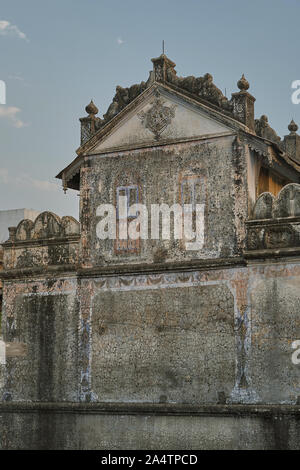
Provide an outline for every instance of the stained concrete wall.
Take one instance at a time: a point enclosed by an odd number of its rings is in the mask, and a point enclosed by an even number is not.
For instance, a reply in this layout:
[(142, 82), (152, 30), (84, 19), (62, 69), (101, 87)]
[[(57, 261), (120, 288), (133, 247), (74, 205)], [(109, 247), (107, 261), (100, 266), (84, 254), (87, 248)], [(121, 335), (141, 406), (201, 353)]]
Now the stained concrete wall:
[(267, 263), (243, 267), (124, 275), (104, 275), (94, 278), (74, 277), (46, 280), (6, 281), (4, 285), (4, 340), (25, 343), (29, 346), (26, 357), (7, 358), (3, 401), (73, 401), (199, 404), (237, 403), (296, 404), (299, 399), (300, 366), (292, 363), (292, 342), (300, 338), (299, 301), (300, 264), (295, 262)]
[(266, 277), (261, 278), (257, 276), (253, 281), (250, 295), (251, 311), (251, 352), (247, 361), (251, 380), (262, 402), (267, 403), (291, 403), (295, 403), (300, 400), (300, 365), (293, 364), (291, 357), (292, 345), (293, 341), (300, 339), (300, 320), (298, 312), (300, 311), (300, 295), (299, 291), (300, 281), (299, 271), (293, 268), (288, 278), (277, 271), (276, 276), (270, 278)]
[(44, 282), (6, 283), (4, 289), (4, 320), (3, 331), (6, 342), (25, 343), (28, 347), (27, 354), (23, 357), (7, 357), (5, 372), (5, 384), (3, 396), (4, 401), (76, 401), (78, 397), (78, 361), (78, 301), (76, 295), (77, 282), (72, 279), (64, 279), (57, 281), (49, 280)]
[(188, 287), (164, 287), (160, 289), (123, 290), (113, 292), (109, 290), (96, 293), (93, 301), (91, 379), (92, 389), (100, 401), (130, 402), (128, 401), (191, 403), (218, 402), (220, 395), (229, 396), (235, 384), (235, 364), (234, 299), (231, 291), (226, 285), (217, 284)]
[[(246, 156), (246, 145), (239, 154), (234, 148), (235, 135), (208, 140), (170, 145), (154, 148), (87, 157), (86, 167), (81, 170), (81, 218), (82, 236), (81, 241), (84, 251), (84, 265), (89, 266), (99, 266), (124, 263), (128, 264), (158, 261), (172, 261), (226, 257), (234, 256), (241, 251), (245, 237), (245, 229), (243, 222), (247, 217), (247, 198), (245, 162)], [(195, 251), (187, 251), (182, 240), (174, 240), (171, 234), (171, 240), (140, 240), (140, 247), (137, 253), (127, 251), (122, 253), (116, 250), (114, 240), (99, 240), (96, 235), (97, 223), (102, 219), (95, 214), (100, 204), (116, 204), (117, 187), (137, 185), (139, 193), (138, 202), (146, 205), (149, 212), (151, 205), (164, 203), (171, 206), (175, 203), (181, 204), (188, 201), (182, 201), (181, 184), (186, 177), (199, 177), (199, 182), (196, 191), (196, 203), (205, 205), (204, 228), (204, 247)]]
[[(2, 398), (3, 396), (4, 379), (5, 377), (5, 365), (1, 364), (0, 365), (0, 393)], [(1, 336), (0, 339), (1, 341)]]
[(139, 275), (82, 280), (85, 294), (85, 304), (92, 308), (87, 320), (91, 327), (88, 334), (93, 348), (85, 358), (89, 360), (90, 368), (89, 378), (92, 396), (98, 401), (130, 401), (192, 403), (217, 403), (222, 399), (228, 402), (251, 403), (296, 403), (299, 395), (300, 368), (292, 363), (292, 342), (300, 337), (299, 308), (299, 290), (300, 272), (298, 263), (271, 263), (246, 268)]

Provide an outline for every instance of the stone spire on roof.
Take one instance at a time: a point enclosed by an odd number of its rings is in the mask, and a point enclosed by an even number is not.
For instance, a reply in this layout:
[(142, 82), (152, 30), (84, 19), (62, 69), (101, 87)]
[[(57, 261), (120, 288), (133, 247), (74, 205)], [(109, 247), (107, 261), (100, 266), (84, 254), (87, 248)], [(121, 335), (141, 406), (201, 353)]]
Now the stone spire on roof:
[(296, 133), (298, 129), (298, 125), (295, 123), (293, 119), (292, 119), (289, 125), (288, 126), (288, 130), (289, 130), (291, 135), (292, 135)]
[(87, 113), (89, 115), (82, 118), (80, 118), (81, 126), (81, 144), (82, 144), (88, 140), (99, 129), (103, 120), (96, 116), (99, 110), (92, 100), (91, 100), (89, 104), (84, 108)]
[(92, 99), (89, 104), (85, 107), (86, 112), (91, 116), (91, 115), (95, 115), (97, 114), (99, 110), (98, 109), (94, 103)]
[(233, 93), (231, 101), (233, 105), (233, 113), (234, 117), (247, 126), (251, 131), (255, 132), (254, 107), (255, 98), (247, 91), (249, 88), (249, 83), (242, 73), (242, 77), (238, 80), (237, 85), (240, 91)]
[(153, 63), (154, 79), (159, 82), (165, 82), (167, 79), (167, 73), (170, 72), (176, 74), (175, 68), (176, 64), (172, 61), (163, 53), (159, 57), (151, 59)]
[(250, 85), (249, 86), (249, 82), (246, 79), (243, 73), (241, 78), (237, 83), (238, 88), (242, 91), (246, 91), (248, 90)]
[(288, 130), (291, 131), (289, 135), (284, 136), (284, 147), (289, 157), (299, 165), (300, 165), (300, 137), (297, 132), (298, 128), (298, 125), (294, 122), (293, 118), (288, 126)]

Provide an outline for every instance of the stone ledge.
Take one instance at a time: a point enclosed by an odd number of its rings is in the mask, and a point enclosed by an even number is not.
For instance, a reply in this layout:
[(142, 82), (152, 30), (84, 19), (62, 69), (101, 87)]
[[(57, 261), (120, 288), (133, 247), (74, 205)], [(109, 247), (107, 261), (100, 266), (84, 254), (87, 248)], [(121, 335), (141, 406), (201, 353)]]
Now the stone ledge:
[(300, 405), (245, 405), (241, 404), (227, 405), (209, 405), (170, 404), (148, 403), (85, 403), (65, 402), (61, 403), (37, 402), (9, 402), (5, 403), (0, 403), (0, 413), (74, 413), (96, 414), (139, 415), (156, 415), (193, 416), (256, 416), (273, 417), (279, 415), (294, 415), (300, 418)]
[(3, 243), (4, 249), (13, 248), (32, 247), (43, 246), (68, 244), (79, 243), (81, 235), (79, 234), (74, 234), (66, 237), (56, 238), (49, 238), (35, 239), (16, 241), (11, 241), (9, 240)]
[(71, 272), (73, 276), (77, 269), (76, 265), (68, 264), (64, 264), (62, 265), (53, 265), (34, 267), (25, 268), (17, 269), (4, 270), (0, 272), (0, 279), (3, 280), (26, 278), (34, 276), (45, 276), (45, 273), (47, 276), (64, 275), (69, 275)]
[(246, 259), (259, 259), (280, 258), (300, 256), (300, 247), (291, 247), (289, 248), (264, 249), (250, 251), (246, 251), (245, 250), (244, 255)]
[(109, 265), (90, 267), (85, 268), (81, 266), (69, 264), (63, 265), (50, 265), (46, 266), (17, 269), (4, 270), (0, 272), (0, 279), (6, 280), (20, 278), (43, 275), (53, 275), (57, 274), (62, 275), (71, 273), (79, 277), (102, 276), (126, 275), (141, 274), (153, 274), (165, 272), (172, 272), (191, 271), (201, 269), (209, 270), (222, 269), (228, 269), (234, 267), (246, 267), (245, 258), (236, 256), (238, 257), (226, 258), (203, 259), (180, 262), (160, 263), (146, 263), (127, 265)]
[(226, 258), (204, 259), (192, 260), (180, 262), (152, 263), (146, 263), (127, 265), (98, 266), (90, 268), (79, 268), (78, 273), (79, 277), (100, 276), (106, 275), (131, 274), (154, 274), (164, 272), (191, 271), (201, 269), (217, 269), (230, 268), (234, 266), (244, 267), (246, 264), (244, 258), (236, 256), (238, 257)]
[(290, 223), (300, 223), (300, 217), (298, 216), (291, 216), (287, 217), (281, 217), (269, 219), (249, 219), (245, 221), (246, 226), (252, 227), (253, 226), (269, 226), (285, 224)]

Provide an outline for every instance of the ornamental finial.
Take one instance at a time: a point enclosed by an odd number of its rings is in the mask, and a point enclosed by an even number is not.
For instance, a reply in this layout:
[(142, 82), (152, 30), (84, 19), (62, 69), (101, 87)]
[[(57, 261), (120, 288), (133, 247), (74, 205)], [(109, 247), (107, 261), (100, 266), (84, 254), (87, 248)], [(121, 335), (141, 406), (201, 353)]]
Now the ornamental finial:
[(91, 100), (89, 104), (85, 107), (86, 112), (90, 115), (96, 115), (98, 113), (98, 109), (94, 103), (93, 104), (93, 100)]
[(243, 73), (241, 78), (237, 83), (238, 88), (242, 91), (246, 91), (248, 90), (250, 85), (249, 86), (249, 82), (246, 79)]
[(294, 134), (296, 133), (298, 129), (298, 125), (295, 123), (293, 119), (292, 119), (289, 125), (288, 124), (288, 129), (290, 132), (290, 134)]

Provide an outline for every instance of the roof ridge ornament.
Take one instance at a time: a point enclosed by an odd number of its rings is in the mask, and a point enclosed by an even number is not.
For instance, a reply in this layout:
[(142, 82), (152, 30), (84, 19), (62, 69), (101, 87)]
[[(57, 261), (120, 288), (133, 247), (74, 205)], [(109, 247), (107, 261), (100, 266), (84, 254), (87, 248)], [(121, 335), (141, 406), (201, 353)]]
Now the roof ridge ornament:
[(281, 139), (277, 134), (275, 130), (271, 127), (269, 123), (268, 118), (266, 115), (262, 115), (259, 119), (255, 119), (255, 131), (257, 135), (261, 137), (269, 140), (278, 144), (280, 143)]
[(167, 74), (169, 71), (176, 75), (176, 71), (175, 70), (176, 64), (167, 57), (164, 53), (164, 45), (163, 47), (163, 52), (160, 56), (156, 58), (152, 58), (151, 60), (153, 63), (153, 69), (154, 73), (155, 81), (162, 82), (168, 81), (167, 80)]

